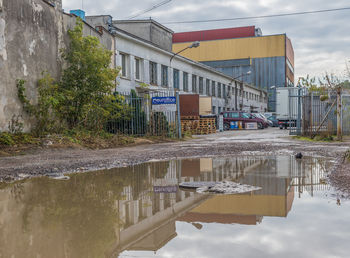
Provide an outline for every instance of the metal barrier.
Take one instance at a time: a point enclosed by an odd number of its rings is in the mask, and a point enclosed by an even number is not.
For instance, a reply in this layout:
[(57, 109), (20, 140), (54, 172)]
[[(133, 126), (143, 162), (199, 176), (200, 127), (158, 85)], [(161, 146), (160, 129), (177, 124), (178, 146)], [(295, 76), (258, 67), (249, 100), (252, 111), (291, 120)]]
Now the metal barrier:
[[(290, 135), (300, 135), (313, 137), (320, 134), (335, 135), (337, 134), (337, 95), (336, 91), (331, 90), (325, 93), (315, 92), (310, 92), (305, 89), (295, 89), (289, 92), (289, 103)], [(342, 95), (342, 102), (343, 106), (342, 111), (342, 119), (343, 135), (350, 135), (350, 95)]]
[(153, 92), (137, 96), (135, 92), (128, 94), (115, 92), (122, 107), (121, 114), (110, 120), (106, 126), (106, 130), (110, 133), (137, 136), (158, 136), (174, 138), (180, 138), (181, 134), (178, 115), (178, 108), (168, 111), (166, 110), (158, 111), (153, 107), (152, 109), (152, 99), (157, 98), (176, 98), (176, 103), (178, 103), (179, 99), (175, 92), (167, 91), (162, 92)]
[(350, 95), (344, 94), (342, 96), (342, 115), (341, 113), (342, 121), (342, 131), (344, 135), (350, 135)]

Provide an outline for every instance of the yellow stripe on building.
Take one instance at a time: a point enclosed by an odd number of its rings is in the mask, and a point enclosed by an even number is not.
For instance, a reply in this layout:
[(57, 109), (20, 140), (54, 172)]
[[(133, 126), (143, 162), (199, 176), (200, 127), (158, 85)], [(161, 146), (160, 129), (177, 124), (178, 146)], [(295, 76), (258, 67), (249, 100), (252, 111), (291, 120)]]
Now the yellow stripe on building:
[[(239, 59), (254, 58), (261, 58), (272, 57), (285, 56), (285, 35), (273, 35), (275, 36), (270, 36), (247, 38), (207, 41), (202, 41), (199, 47), (197, 48), (188, 49), (180, 54), (181, 55), (193, 60), (201, 62), (204, 61), (215, 61)], [(191, 45), (191, 41), (186, 43), (173, 44), (173, 52), (177, 52)]]
[[(191, 212), (195, 213), (208, 214), (226, 214), (249, 215), (273, 216), (282, 217), (286, 217), (288, 213), (288, 206), (287, 202), (288, 200), (287, 196), (260, 195), (256, 195), (219, 195), (207, 200), (191, 211)], [(292, 192), (290, 198), (293, 198), (293, 194)]]

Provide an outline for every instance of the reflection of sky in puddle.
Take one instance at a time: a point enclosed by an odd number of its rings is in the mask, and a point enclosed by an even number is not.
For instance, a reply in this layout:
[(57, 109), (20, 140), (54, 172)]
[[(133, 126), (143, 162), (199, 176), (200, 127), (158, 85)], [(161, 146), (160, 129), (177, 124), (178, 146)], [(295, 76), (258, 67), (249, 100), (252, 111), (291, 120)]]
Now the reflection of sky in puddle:
[[(199, 230), (189, 223), (183, 222), (177, 222), (176, 227), (177, 237), (160, 250), (159, 250), (155, 256), (164, 257), (294, 257), (349, 257), (350, 246), (348, 242), (350, 238), (350, 225), (349, 221), (350, 207), (349, 203), (346, 203), (341, 206), (337, 206), (335, 200), (330, 201), (323, 197), (316, 196), (312, 197), (307, 194), (303, 194), (301, 199), (296, 198), (294, 202), (293, 207), (287, 218), (269, 217), (264, 217), (262, 223), (255, 226), (250, 226), (235, 224), (204, 223), (202, 229)], [(153, 254), (143, 252), (128, 252), (124, 255), (133, 255), (142, 257), (151, 256)]]
[[(39, 178), (1, 187), (0, 192), (0, 257), (117, 257), (206, 257), (347, 257), (350, 247), (347, 243), (350, 238), (350, 223), (346, 223), (350, 213), (350, 203), (346, 202), (338, 207), (336, 196), (331, 196), (330, 187), (326, 185), (324, 180), (331, 161), (307, 157), (302, 161), (297, 161), (292, 157), (226, 157), (210, 159), (177, 160), (146, 163), (134, 167), (74, 175), (68, 181), (60, 181), (44, 178)], [(236, 182), (263, 187), (262, 190), (246, 194), (230, 195), (202, 195), (187, 191), (180, 191), (177, 187), (179, 182), (210, 181), (219, 181), (232, 178)]]

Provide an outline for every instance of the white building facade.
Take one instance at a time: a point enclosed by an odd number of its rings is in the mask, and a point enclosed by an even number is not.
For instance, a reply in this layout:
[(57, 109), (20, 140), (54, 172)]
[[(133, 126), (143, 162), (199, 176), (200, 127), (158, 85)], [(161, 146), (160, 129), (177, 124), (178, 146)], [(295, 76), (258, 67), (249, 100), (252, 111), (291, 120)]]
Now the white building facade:
[[(198, 94), (202, 96), (212, 96), (212, 114), (219, 114), (224, 111), (239, 110), (250, 112), (265, 112), (267, 109), (267, 92), (245, 84), (226, 75), (210, 67), (200, 63), (175, 54), (167, 49), (161, 47), (155, 43), (120, 29), (114, 26), (117, 22), (113, 21), (113, 23), (107, 24), (115, 38), (115, 54), (116, 66), (121, 68), (120, 74), (117, 80), (117, 91), (123, 93), (128, 93), (132, 90), (139, 92), (144, 92), (145, 90), (158, 91), (178, 91), (182, 94)], [(152, 20), (147, 20), (146, 23), (151, 23), (159, 31), (163, 30), (168, 34), (172, 32), (160, 24)], [(95, 26), (105, 26), (105, 24), (99, 24), (94, 21), (98, 20), (111, 20), (111, 16), (106, 19), (101, 19), (101, 17), (91, 17), (87, 19)], [(169, 40), (169, 36), (162, 36), (165, 41)]]

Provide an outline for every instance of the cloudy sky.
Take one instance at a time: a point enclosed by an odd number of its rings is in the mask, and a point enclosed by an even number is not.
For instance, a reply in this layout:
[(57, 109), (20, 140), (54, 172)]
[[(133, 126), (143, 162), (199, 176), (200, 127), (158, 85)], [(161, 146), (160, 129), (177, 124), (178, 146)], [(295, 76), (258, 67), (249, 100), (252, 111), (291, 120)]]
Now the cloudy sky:
[[(295, 53), (295, 68), (296, 78), (309, 74), (313, 76), (322, 76), (326, 71), (336, 73), (339, 77), (344, 75), (346, 61), (350, 59), (350, 10), (336, 12), (287, 17), (238, 21), (185, 24), (166, 25), (176, 32), (253, 25), (260, 27), (265, 35), (286, 33), (292, 40)], [(172, 21), (179, 21), (243, 17), (316, 10), (350, 7), (349, 0), (297, 0), (291, 1), (279, 0), (172, 0), (172, 2), (138, 18), (147, 18), (151, 17), (161, 23)], [(162, 1), (158, 0), (98, 0), (84, 0), (84, 9), (88, 15), (107, 14), (112, 15), (114, 19), (125, 19)], [(67, 13), (71, 9), (77, 9), (82, 7), (82, 0), (63, 0), (63, 7)]]

